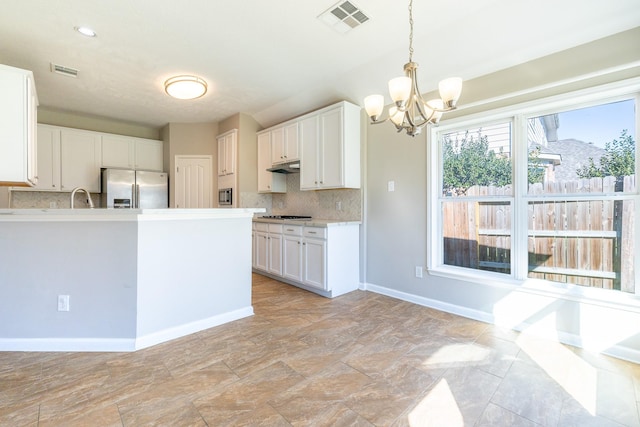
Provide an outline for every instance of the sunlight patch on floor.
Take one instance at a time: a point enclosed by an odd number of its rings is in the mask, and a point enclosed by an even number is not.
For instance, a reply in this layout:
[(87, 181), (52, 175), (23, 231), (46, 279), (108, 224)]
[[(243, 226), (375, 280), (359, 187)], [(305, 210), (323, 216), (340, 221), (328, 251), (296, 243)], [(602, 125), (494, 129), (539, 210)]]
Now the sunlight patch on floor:
[(438, 383), (409, 414), (408, 419), (410, 427), (438, 427), (442, 426), (455, 427), (464, 427), (464, 420), (459, 408), (446, 380), (443, 378)]
[(490, 356), (491, 350), (487, 348), (471, 343), (462, 343), (458, 344), (452, 344), (444, 346), (436, 351), (433, 355), (423, 362), (423, 366), (431, 368), (445, 368), (466, 365), (473, 365), (486, 360)]
[(521, 334), (516, 341), (522, 350), (587, 411), (592, 415), (596, 415), (597, 403), (597, 396), (598, 374), (595, 368), (577, 355), (559, 343), (540, 339)]

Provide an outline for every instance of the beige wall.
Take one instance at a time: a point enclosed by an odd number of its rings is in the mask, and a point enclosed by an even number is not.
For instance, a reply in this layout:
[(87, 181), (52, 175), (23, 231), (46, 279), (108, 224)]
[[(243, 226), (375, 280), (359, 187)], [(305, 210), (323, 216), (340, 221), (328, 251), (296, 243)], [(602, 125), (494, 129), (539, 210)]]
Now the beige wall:
[(102, 132), (159, 140), (161, 128), (156, 127), (124, 122), (112, 119), (101, 117), (84, 115), (46, 108), (47, 107), (38, 107), (38, 123)]
[[(395, 293), (446, 307), (457, 307), (468, 313), (490, 313), (495, 305), (508, 296), (510, 289), (492, 286), (489, 282), (475, 283), (427, 274), (421, 279), (415, 277), (415, 266), (425, 266), (427, 261), (427, 180), (436, 178), (426, 164), (426, 132), (414, 138), (395, 132), (395, 128), (388, 123), (374, 126), (368, 124), (365, 162), (366, 178), (364, 251), (360, 257), (366, 261), (362, 281)], [(445, 119), (568, 92), (630, 77), (640, 77), (638, 40), (640, 40), (640, 27), (616, 35), (495, 73), (465, 82), (459, 110), (445, 115)], [(575, 313), (580, 311), (579, 303), (558, 299), (554, 313), (557, 319), (558, 336), (580, 337), (582, 333), (579, 318)], [(640, 333), (624, 342), (618, 343), (619, 347), (640, 350)], [(387, 181), (395, 181), (395, 192), (387, 192)]]
[(170, 123), (163, 128), (161, 132), (161, 136), (164, 142), (164, 154), (165, 170), (169, 172), (170, 201), (169, 203), (170, 207), (175, 207), (175, 189), (174, 185), (175, 155), (211, 155), (213, 159), (212, 172), (213, 178), (212, 189), (217, 188), (217, 148), (216, 137), (219, 133), (219, 126), (215, 123)]

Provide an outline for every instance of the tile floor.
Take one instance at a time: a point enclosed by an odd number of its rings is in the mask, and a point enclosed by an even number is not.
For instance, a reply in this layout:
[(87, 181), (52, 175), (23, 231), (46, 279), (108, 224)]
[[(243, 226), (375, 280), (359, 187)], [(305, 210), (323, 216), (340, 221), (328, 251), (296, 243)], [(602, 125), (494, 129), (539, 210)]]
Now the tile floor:
[(0, 426), (428, 426), (639, 426), (640, 366), (539, 339), (368, 292), (358, 291), (330, 300), (254, 274), (254, 316), (133, 353), (0, 353)]

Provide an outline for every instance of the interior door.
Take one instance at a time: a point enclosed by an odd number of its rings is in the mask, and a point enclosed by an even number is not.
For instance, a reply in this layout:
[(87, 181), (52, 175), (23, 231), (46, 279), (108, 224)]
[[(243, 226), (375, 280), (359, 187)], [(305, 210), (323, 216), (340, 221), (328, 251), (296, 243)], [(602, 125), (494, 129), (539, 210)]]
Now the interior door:
[(175, 156), (175, 198), (174, 203), (176, 208), (212, 208), (212, 156), (208, 155), (200, 156)]

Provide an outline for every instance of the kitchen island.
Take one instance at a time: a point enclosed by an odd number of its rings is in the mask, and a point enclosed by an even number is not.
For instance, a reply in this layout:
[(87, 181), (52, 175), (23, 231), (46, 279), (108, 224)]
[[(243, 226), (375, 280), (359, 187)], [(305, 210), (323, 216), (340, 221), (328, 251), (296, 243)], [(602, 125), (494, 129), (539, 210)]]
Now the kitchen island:
[(251, 315), (251, 227), (253, 214), (265, 209), (50, 209), (7, 209), (0, 212), (0, 351), (133, 351)]

